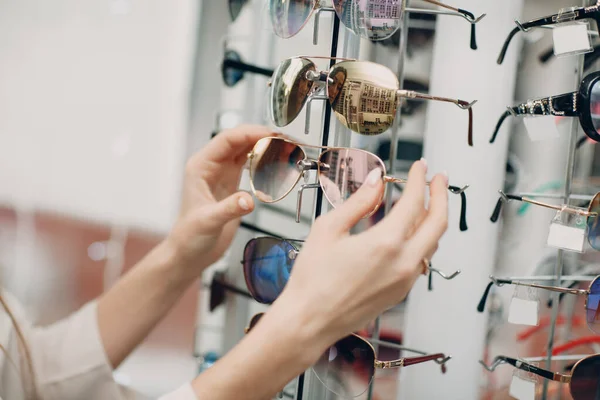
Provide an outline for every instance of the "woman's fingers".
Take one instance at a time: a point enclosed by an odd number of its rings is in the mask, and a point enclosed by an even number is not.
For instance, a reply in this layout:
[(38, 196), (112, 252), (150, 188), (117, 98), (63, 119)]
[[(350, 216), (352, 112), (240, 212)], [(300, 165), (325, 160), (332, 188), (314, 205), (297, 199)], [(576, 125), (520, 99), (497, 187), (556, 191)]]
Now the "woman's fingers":
[(241, 125), (235, 128), (222, 131), (205, 146), (201, 152), (196, 154), (193, 158), (197, 156), (205, 157), (209, 161), (216, 163), (234, 159), (246, 152), (261, 138), (277, 135), (265, 126), (257, 125)]
[(363, 218), (373, 211), (381, 200), (383, 192), (382, 170), (378, 168), (370, 172), (362, 186), (347, 200), (340, 206), (333, 211), (321, 217), (321, 225), (326, 224), (327, 228), (337, 234), (346, 233)]
[(198, 218), (206, 229), (220, 229), (229, 222), (248, 214), (254, 209), (254, 203), (251, 195), (246, 192), (239, 192), (233, 194), (226, 198), (220, 201), (202, 208), (201, 214)]

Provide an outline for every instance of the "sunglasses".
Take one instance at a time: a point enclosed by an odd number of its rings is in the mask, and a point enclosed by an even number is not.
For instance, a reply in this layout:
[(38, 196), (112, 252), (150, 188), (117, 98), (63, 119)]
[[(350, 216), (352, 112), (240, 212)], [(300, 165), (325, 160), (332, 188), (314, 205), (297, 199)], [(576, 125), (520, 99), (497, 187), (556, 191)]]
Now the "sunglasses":
[(497, 278), (490, 276), (491, 281), (486, 288), (477, 308), (477, 312), (483, 312), (485, 307), (490, 290), (493, 285), (502, 286), (506, 284), (542, 289), (565, 294), (571, 294), (581, 296), (586, 296), (585, 307), (587, 324), (589, 329), (596, 334), (600, 334), (600, 276), (596, 277), (590, 284), (588, 290), (541, 285), (533, 283), (528, 283), (515, 280)]
[(563, 12), (521, 23), (519, 21), (515, 21), (517, 26), (510, 32), (504, 43), (497, 61), (498, 64), (502, 64), (506, 54), (509, 44), (516, 34), (521, 31), (526, 32), (533, 28), (554, 25), (574, 21), (589, 19), (595, 20), (599, 28), (600, 26), (600, 3), (595, 4), (597, 5), (585, 7), (575, 7), (567, 12)]
[(505, 119), (510, 116), (537, 116), (548, 115), (566, 117), (578, 117), (585, 134), (591, 139), (595, 141), (600, 141), (600, 86), (598, 83), (600, 80), (600, 72), (595, 72), (586, 76), (582, 81), (578, 91), (540, 99), (536, 100), (532, 100), (507, 109), (500, 118), (490, 141), (491, 144), (495, 141), (497, 134)]
[(209, 301), (209, 308), (210, 312), (212, 312), (221, 305), (225, 303), (227, 291), (247, 298), (253, 299), (253, 295), (244, 290), (234, 286), (227, 283), (225, 277), (225, 272), (218, 271), (214, 273), (211, 283), (209, 287), (210, 292)]
[[(446, 356), (442, 353), (430, 354), (405, 348), (394, 343), (379, 341), (374, 341), (387, 356), (395, 358), (389, 361), (382, 361), (377, 358), (373, 345), (365, 339), (355, 334), (351, 334), (335, 343), (327, 350), (323, 354), (312, 368), (318, 378), (328, 390), (338, 395), (352, 398), (360, 396), (370, 387), (376, 369), (386, 369), (403, 367), (433, 361), (440, 365), (442, 372), (446, 372), (446, 364), (452, 356)], [(248, 326), (245, 330), (246, 334), (255, 327), (264, 314), (260, 313), (252, 317)], [(415, 352), (423, 355), (419, 357), (400, 357), (400, 350)]]
[[(393, 35), (401, 26), (404, 12), (406, 11), (406, 0), (333, 0), (333, 8), (324, 7), (321, 0), (269, 0), (269, 13), (274, 32), (278, 36), (282, 38), (289, 38), (299, 33), (308, 22), (315, 10), (318, 14), (323, 11), (335, 11), (340, 21), (351, 31), (355, 34), (373, 41), (383, 40)], [(434, 10), (417, 10), (419, 11), (459, 16), (467, 20), (471, 25), (471, 49), (477, 49), (475, 31), (475, 24), (483, 18), (485, 13), (476, 19), (473, 13), (433, 0), (423, 0), (430, 4), (440, 6), (454, 13), (441, 12)], [(315, 31), (318, 31), (318, 20), (315, 19)]]
[(550, 380), (569, 384), (570, 393), (574, 400), (591, 400), (598, 399), (600, 395), (600, 355), (596, 354), (584, 358), (580, 360), (572, 367), (570, 375), (550, 371), (540, 368), (528, 363), (514, 358), (503, 356), (496, 356), (493, 363), (490, 367), (481, 360), (480, 364), (491, 373), (501, 364), (509, 364), (518, 369), (529, 372)]
[(269, 77), (273, 76), (274, 70), (260, 67), (244, 63), (238, 52), (227, 49), (225, 52), (223, 61), (221, 65), (221, 70), (223, 81), (227, 87), (233, 87), (244, 78), (245, 73), (247, 72)]
[(587, 211), (565, 205), (555, 205), (538, 201), (524, 196), (509, 194), (499, 191), (501, 196), (496, 205), (490, 220), (495, 223), (499, 218), (503, 204), (512, 200), (516, 200), (543, 207), (559, 211), (586, 217), (588, 243), (596, 250), (600, 251), (600, 220), (598, 216), (600, 212), (600, 192), (595, 195), (589, 203)]
[[(296, 222), (300, 221), (300, 211), (302, 203), (302, 194), (305, 189), (321, 188), (327, 200), (334, 208), (340, 205), (359, 189), (366, 180), (370, 172), (378, 168), (382, 171), (382, 178), (385, 183), (407, 183), (406, 179), (395, 178), (386, 175), (385, 165), (381, 159), (372, 153), (359, 149), (335, 147), (301, 145), (284, 137), (267, 137), (259, 140), (248, 155), (251, 189), (254, 195), (261, 201), (265, 203), (272, 203), (280, 201), (290, 193), (302, 177), (308, 179), (307, 171), (316, 170), (318, 175), (319, 183), (302, 185), (298, 192)], [(448, 189), (452, 194), (461, 194), (461, 207), (460, 228), (461, 232), (467, 230), (466, 217), (466, 196), (464, 192), (469, 186), (461, 188), (449, 185)], [(305, 149), (316, 150), (322, 150), (317, 158), (308, 158)], [(365, 218), (373, 214), (380, 207), (382, 198), (375, 207)]]
[[(277, 68), (269, 85), (271, 89), (270, 102), (270, 112), (273, 123), (279, 127), (287, 126), (297, 117), (306, 103), (316, 99), (328, 100), (338, 120), (346, 127), (357, 133), (365, 135), (375, 135), (383, 133), (393, 126), (396, 115), (396, 111), (402, 99), (432, 100), (452, 103), (460, 108), (469, 112), (468, 143), (473, 146), (473, 134), (472, 130), (473, 116), (472, 107), (476, 101), (470, 103), (464, 100), (433, 96), (418, 92), (400, 89), (398, 78), (388, 67), (371, 62), (337, 58), (339, 62), (326, 71), (318, 71), (316, 66), (309, 58), (299, 56), (284, 60)], [(323, 87), (327, 96), (319, 97), (314, 95)], [(328, 57), (310, 57), (317, 59), (333, 59)], [(307, 111), (307, 122), (310, 115)]]
[(229, 11), (232, 22), (236, 20), (239, 16), (243, 8), (248, 2), (248, 0), (229, 0), (228, 3)]

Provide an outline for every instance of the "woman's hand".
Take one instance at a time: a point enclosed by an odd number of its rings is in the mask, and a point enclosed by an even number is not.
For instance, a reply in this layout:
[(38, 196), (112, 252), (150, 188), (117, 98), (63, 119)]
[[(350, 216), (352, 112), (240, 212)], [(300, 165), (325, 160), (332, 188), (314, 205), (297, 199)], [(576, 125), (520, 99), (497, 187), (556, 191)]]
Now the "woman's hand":
[(229, 246), (235, 233), (239, 226), (239, 218), (251, 212), (254, 208), (254, 203), (251, 195), (242, 191), (237, 191), (242, 169), (247, 159), (247, 155), (258, 140), (274, 134), (268, 128), (260, 126), (244, 125), (220, 133), (201, 150), (190, 158), (186, 166), (186, 172), (180, 214), (168, 240), (174, 247), (178, 264), (194, 277), (199, 275), (205, 268), (218, 260)]
[(280, 298), (274, 305), (272, 311), (281, 310), (278, 315), (287, 314), (289, 318), (299, 318), (307, 324), (306, 333), (317, 334), (325, 347), (345, 335), (362, 328), (375, 317), (387, 309), (400, 303), (407, 295), (416, 280), (423, 272), (423, 259), (430, 258), (437, 249), (438, 241), (447, 228), (448, 179), (446, 175), (438, 175), (431, 181), (429, 210), (425, 209), (426, 162), (422, 160), (412, 166), (403, 196), (381, 222), (360, 234), (350, 235), (349, 231), (362, 217), (372, 209), (380, 197), (383, 186), (380, 170), (372, 172), (365, 184), (340, 207), (317, 220), (294, 265), (290, 279)]

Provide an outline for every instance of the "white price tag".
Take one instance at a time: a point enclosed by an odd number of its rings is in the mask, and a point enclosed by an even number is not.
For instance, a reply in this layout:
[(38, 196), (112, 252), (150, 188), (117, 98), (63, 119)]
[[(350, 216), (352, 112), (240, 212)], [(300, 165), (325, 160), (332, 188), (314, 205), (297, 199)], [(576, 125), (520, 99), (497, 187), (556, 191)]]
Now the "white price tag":
[(547, 242), (548, 246), (576, 252), (583, 252), (586, 239), (586, 230), (561, 224), (553, 221), (550, 226)]
[(558, 138), (559, 135), (554, 116), (525, 116), (523, 119), (524, 124), (531, 141), (540, 141)]
[(555, 56), (578, 54), (589, 52), (592, 48), (588, 32), (589, 24), (585, 23), (569, 23), (552, 29), (553, 34), (554, 52)]
[(514, 398), (518, 400), (535, 400), (535, 382), (522, 379), (519, 376), (513, 375), (509, 391), (509, 395)]
[(538, 325), (538, 311), (539, 305), (538, 301), (526, 300), (517, 297), (513, 297), (511, 301), (510, 307), (509, 311), (508, 322), (514, 324), (534, 326)]

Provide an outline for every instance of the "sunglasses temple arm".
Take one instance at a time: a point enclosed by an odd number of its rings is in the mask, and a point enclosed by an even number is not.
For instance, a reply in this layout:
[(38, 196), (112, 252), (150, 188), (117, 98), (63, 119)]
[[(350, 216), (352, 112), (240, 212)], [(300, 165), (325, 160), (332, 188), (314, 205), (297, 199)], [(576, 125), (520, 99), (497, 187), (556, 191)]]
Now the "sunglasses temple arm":
[(221, 281), (219, 281), (215, 282), (226, 290), (231, 292), (242, 296), (248, 298), (253, 298), (251, 294), (241, 289)]
[(412, 357), (404, 358), (403, 365), (405, 366), (409, 366), (431, 361), (434, 361), (440, 365), (442, 370), (442, 373), (446, 373), (446, 362), (452, 358), (450, 356), (446, 356), (442, 353), (436, 353), (438, 354), (433, 354), (425, 356), (419, 357)]
[(494, 143), (496, 139), (498, 133), (506, 118), (512, 115), (518, 115), (518, 109), (519, 108), (515, 107), (514, 108), (510, 108), (502, 114), (497, 123), (495, 129), (491, 138), (490, 139), (489, 143)]
[(268, 77), (272, 76), (275, 70), (258, 67), (257, 66), (234, 60), (228, 59), (223, 60), (223, 68), (231, 68), (240, 70), (246, 72), (254, 73), (260, 75)]
[(275, 237), (280, 237), (280, 235), (274, 233), (244, 221), (241, 221), (240, 226), (240, 227), (250, 231), (253, 232)]
[(520, 370), (532, 373), (550, 380), (553, 380), (561, 382), (570, 382), (570, 376), (563, 375), (558, 373), (554, 373), (550, 371), (543, 369), (537, 367), (533, 365), (513, 358), (502, 356), (497, 356), (494, 360), (493, 364), (489, 366), (480, 360), (480, 364), (488, 371), (493, 372), (500, 364), (507, 363)]
[(497, 60), (497, 64), (499, 65), (503, 63), (506, 53), (511, 42), (514, 37), (517, 33), (521, 31), (521, 27), (517, 26), (510, 32), (505, 41), (502, 48), (498, 58)]
[[(573, 282), (572, 282), (566, 287), (572, 289), (578, 286), (579, 284), (578, 280)], [(551, 308), (553, 304), (553, 299), (551, 298), (550, 297), (547, 303), (548, 308)], [(561, 303), (564, 296), (566, 293), (560, 293), (558, 298), (559, 304)]]

